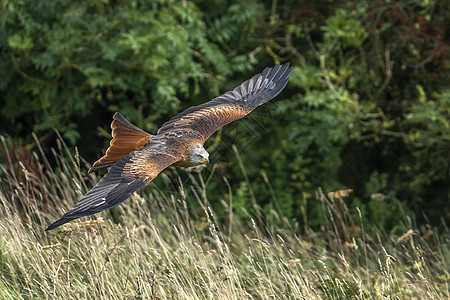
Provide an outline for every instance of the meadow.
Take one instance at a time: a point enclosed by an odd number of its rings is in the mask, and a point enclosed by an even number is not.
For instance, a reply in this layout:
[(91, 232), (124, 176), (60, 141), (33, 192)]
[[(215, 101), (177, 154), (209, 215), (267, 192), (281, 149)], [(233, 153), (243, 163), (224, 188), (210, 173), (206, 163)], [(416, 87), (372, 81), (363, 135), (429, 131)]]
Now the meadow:
[(406, 219), (401, 229), (402, 235), (387, 234), (381, 227), (376, 234), (368, 235), (360, 217), (352, 215), (345, 203), (352, 191), (348, 190), (324, 194), (319, 188), (315, 197), (321, 204), (324, 222), (319, 230), (313, 230), (307, 225), (288, 220), (274, 210), (265, 220), (256, 205), (253, 212), (246, 212), (249, 218), (237, 218), (232, 208), (233, 190), (223, 197), (222, 206), (228, 214), (219, 221), (206, 193), (206, 187), (209, 182), (201, 170), (169, 170), (160, 174), (168, 185), (165, 190), (153, 184), (133, 196), (115, 209), (69, 223), (56, 230), (45, 232), (45, 226), (73, 205), (99, 178), (95, 175), (86, 175), (80, 171), (86, 163), (77, 155), (73, 156), (60, 141), (58, 149), (53, 151), (58, 167), (52, 168), (43, 153), (31, 153), (29, 158), (7, 147), (7, 141), (2, 137), (2, 146), (7, 159), (6, 166), (1, 168), (0, 213), (0, 299), (450, 299), (450, 234), (448, 228), (418, 228), (413, 221)]

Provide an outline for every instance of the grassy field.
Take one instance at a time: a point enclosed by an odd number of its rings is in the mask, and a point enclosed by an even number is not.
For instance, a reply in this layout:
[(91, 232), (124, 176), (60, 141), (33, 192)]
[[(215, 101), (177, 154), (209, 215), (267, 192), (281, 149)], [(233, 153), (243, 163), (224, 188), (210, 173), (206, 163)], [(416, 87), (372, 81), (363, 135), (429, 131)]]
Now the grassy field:
[[(318, 189), (317, 196), (327, 220), (319, 231), (313, 231), (304, 224), (295, 224), (272, 211), (271, 221), (263, 221), (255, 207), (256, 217), (246, 222), (239, 221), (230, 208), (233, 200), (232, 191), (224, 197), (221, 209), (227, 212), (226, 220), (219, 223), (204, 191), (208, 181), (201, 172), (187, 172), (189, 182), (183, 183), (175, 171), (161, 174), (172, 188), (160, 191), (154, 184), (134, 195), (111, 213), (107, 212), (72, 222), (54, 231), (44, 232), (46, 225), (58, 218), (87, 191), (86, 180), (90, 185), (99, 179), (95, 176), (80, 173), (80, 159), (66, 154), (63, 145), (55, 154), (58, 167), (53, 169), (41, 154), (28, 155), (26, 150), (17, 148), (13, 151), (3, 138), (6, 161), (1, 170), (0, 211), (0, 299), (450, 299), (450, 234), (447, 227), (439, 228), (419, 229), (406, 220), (401, 231), (404, 235), (388, 236), (382, 231), (369, 237), (361, 222), (353, 222), (344, 200), (351, 191), (341, 191), (325, 195)], [(275, 228), (272, 224), (283, 224)], [(190, 209), (194, 206), (202, 209)]]

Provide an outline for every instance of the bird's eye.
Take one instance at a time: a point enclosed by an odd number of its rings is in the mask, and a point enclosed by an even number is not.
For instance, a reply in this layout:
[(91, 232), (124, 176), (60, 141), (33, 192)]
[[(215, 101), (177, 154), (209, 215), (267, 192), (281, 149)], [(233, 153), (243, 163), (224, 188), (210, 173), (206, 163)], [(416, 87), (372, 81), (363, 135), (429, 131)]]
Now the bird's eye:
[(201, 154), (198, 154), (197, 157), (198, 159), (202, 159), (203, 158)]

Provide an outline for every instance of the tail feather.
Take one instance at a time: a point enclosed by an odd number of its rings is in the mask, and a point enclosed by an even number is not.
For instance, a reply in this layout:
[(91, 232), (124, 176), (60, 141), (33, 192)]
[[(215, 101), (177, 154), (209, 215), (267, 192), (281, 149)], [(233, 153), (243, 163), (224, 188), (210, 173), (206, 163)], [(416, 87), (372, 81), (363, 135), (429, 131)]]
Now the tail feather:
[(111, 124), (113, 138), (110, 143), (110, 145), (104, 156), (95, 162), (89, 170), (89, 173), (112, 165), (131, 152), (141, 150), (148, 146), (150, 142), (151, 135), (135, 126), (123, 117), (120, 113), (116, 112), (113, 117), (113, 120)]

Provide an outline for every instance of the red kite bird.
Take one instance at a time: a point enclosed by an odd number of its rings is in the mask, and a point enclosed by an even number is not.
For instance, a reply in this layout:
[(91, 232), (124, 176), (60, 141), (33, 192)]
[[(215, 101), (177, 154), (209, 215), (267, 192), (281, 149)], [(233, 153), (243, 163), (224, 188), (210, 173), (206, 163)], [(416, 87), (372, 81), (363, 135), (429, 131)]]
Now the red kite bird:
[(265, 68), (262, 73), (254, 76), (234, 89), (210, 101), (198, 106), (191, 107), (180, 113), (167, 122), (158, 130), (157, 135), (151, 135), (134, 126), (119, 113), (115, 114), (111, 125), (113, 138), (104, 156), (92, 165), (90, 172), (113, 165), (109, 171), (74, 207), (46, 229), (48, 231), (72, 220), (99, 212), (116, 206), (125, 200), (134, 192), (151, 181), (163, 170), (170, 165), (186, 167), (207, 164), (209, 159), (209, 154), (203, 147), (204, 142), (217, 130), (226, 124), (244, 117), (257, 107), (276, 97), (285, 88), (292, 70), (288, 63), (270, 68)]

